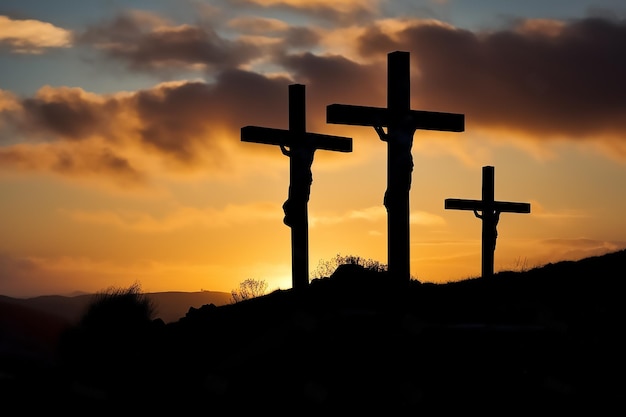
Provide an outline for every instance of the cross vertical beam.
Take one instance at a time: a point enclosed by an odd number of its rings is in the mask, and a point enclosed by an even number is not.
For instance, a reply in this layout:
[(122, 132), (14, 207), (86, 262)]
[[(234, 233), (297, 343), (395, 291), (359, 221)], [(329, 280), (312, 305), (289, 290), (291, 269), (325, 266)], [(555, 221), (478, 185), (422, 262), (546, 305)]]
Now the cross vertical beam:
[[(387, 173), (388, 183), (386, 201), (386, 205), (388, 213), (388, 264), (390, 275), (404, 281), (408, 282), (410, 275), (410, 208), (409, 198), (410, 183), (413, 166), (413, 162), (406, 161), (406, 150), (397, 140), (387, 140)], [(388, 55), (387, 106), (391, 114), (399, 116), (408, 114), (410, 110), (410, 87), (409, 54), (404, 52), (397, 52)], [(388, 137), (397, 137), (403, 134), (401, 120), (397, 120), (392, 116), (387, 131)], [(407, 177), (409, 182), (403, 186), (398, 185), (407, 183)], [(397, 168), (402, 166), (402, 170)]]
[[(292, 285), (294, 289), (308, 287), (309, 277), (308, 242), (308, 203), (293, 205), (291, 209), (292, 220), (290, 228), (292, 247)], [(306, 116), (305, 89), (304, 85), (297, 84), (289, 86), (289, 132), (295, 136), (303, 139), (306, 131)], [(301, 165), (303, 161), (291, 153), (290, 158), (290, 175), (289, 198), (293, 198), (298, 192), (297, 188), (302, 181), (299, 177), (303, 174)], [(291, 151), (295, 152), (299, 144), (293, 143)], [(311, 149), (311, 163), (314, 150), (315, 149)]]
[[(474, 211), (475, 216), (482, 220), (482, 240), (481, 273), (482, 277), (487, 278), (493, 277), (494, 271), (494, 256), (496, 245), (497, 235), (497, 227), (501, 212), (520, 213), (530, 213), (531, 208), (529, 203), (506, 202), (495, 201), (495, 170), (493, 166), (484, 166), (482, 169), (482, 200), (452, 199), (446, 199), (444, 203), (445, 209), (468, 210)], [(477, 211), (481, 211), (480, 216)]]
[(482, 246), (481, 251), (482, 255), (481, 266), (482, 276), (491, 277), (494, 272), (494, 258), (497, 235), (497, 225), (499, 218), (499, 212), (496, 212), (494, 205), (495, 192), (494, 169), (490, 166), (485, 166), (482, 171), (482, 226), (481, 236), (482, 238)]
[(464, 114), (459, 114), (410, 110), (410, 57), (408, 52), (396, 51), (388, 54), (387, 97), (387, 108), (383, 108), (335, 104), (327, 105), (327, 122), (331, 123), (374, 127), (380, 139), (387, 142), (387, 188), (385, 192), (384, 201), (388, 216), (388, 265), (390, 276), (401, 285), (410, 282), (410, 218), (409, 195), (413, 165), (411, 150), (414, 132), (418, 129), (457, 132), (464, 132)]
[(297, 290), (308, 287), (309, 281), (308, 244), (308, 203), (312, 181), (311, 167), (313, 162), (314, 154), (317, 149), (344, 152), (352, 152), (352, 138), (326, 135), (306, 132), (305, 86), (300, 84), (291, 84), (289, 88), (289, 129), (285, 130), (253, 126), (246, 126), (241, 129), (241, 140), (245, 142), (252, 142), (279, 146), (283, 154), (290, 158), (289, 171), (290, 179), (288, 197), (283, 206), (285, 216), (283, 222), (291, 228), (292, 282), (293, 288)]

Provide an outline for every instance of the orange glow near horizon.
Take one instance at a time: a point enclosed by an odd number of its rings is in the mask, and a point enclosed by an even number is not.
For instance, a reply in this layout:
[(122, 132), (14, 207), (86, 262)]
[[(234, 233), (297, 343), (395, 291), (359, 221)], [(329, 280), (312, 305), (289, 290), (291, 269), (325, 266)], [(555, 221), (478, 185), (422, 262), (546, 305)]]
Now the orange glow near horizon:
[[(7, 177), (0, 182), (3, 194), (11, 198), (2, 207), (3, 217), (12, 219), (2, 225), (3, 235), (12, 237), (2, 248), (8, 269), (22, 279), (21, 285), (3, 287), (6, 295), (25, 296), (82, 291), (94, 292), (110, 286), (127, 286), (138, 281), (146, 292), (211, 290), (229, 292), (247, 278), (266, 280), (269, 290), (291, 288), (290, 230), (283, 225), (281, 205), (286, 196), (288, 159), (261, 153), (256, 158), (267, 168), (252, 175), (239, 174), (235, 183), (223, 178), (199, 177), (182, 182), (164, 183), (158, 193), (112, 193), (70, 182), (33, 177), (18, 180)], [(480, 222), (469, 212), (447, 211), (443, 209), (444, 198), (480, 198), (481, 176), (478, 160), (472, 167), (459, 164), (438, 168), (450, 156), (419, 152), (428, 143), (432, 152), (439, 145), (436, 139), (421, 138), (418, 132), (416, 136), (415, 166), (411, 200), (411, 274), (421, 282), (446, 282), (480, 276)], [(350, 161), (343, 167), (339, 159), (319, 158), (319, 165), (314, 165), (314, 179), (309, 206), (310, 273), (314, 273), (320, 261), (329, 260), (338, 254), (359, 256), (387, 263), (386, 213), (382, 204), (386, 171), (385, 144), (373, 142), (365, 148), (376, 152), (357, 163)], [(521, 178), (504, 164), (496, 168), (496, 199), (533, 202), (531, 215), (502, 214), (494, 270), (525, 269), (564, 259), (574, 259), (620, 249), (620, 242), (597, 244), (602, 228), (597, 224), (585, 231), (582, 227), (597, 209), (583, 200), (576, 210), (569, 210), (550, 196), (553, 188), (535, 173), (522, 179), (533, 186), (514, 186)], [(355, 153), (363, 142), (376, 140), (370, 132), (354, 129)], [(551, 166), (529, 158), (526, 162), (536, 170), (546, 170)], [(537, 233), (547, 229), (563, 239), (541, 239)], [(514, 167), (522, 165), (518, 156), (508, 164)], [(605, 164), (605, 176), (617, 169)], [(570, 158), (583, 160), (589, 156), (572, 154)], [(514, 151), (507, 148), (500, 158), (505, 158)], [(569, 188), (562, 187), (560, 196), (565, 197)], [(617, 241), (620, 235), (606, 236)], [(563, 162), (556, 162), (555, 173)], [(561, 173), (556, 178), (568, 181)]]
[[(531, 214), (502, 214), (499, 224), (494, 270), (527, 269), (562, 260), (574, 260), (626, 248), (626, 193), (622, 192), (626, 176), (624, 97), (617, 85), (623, 85), (624, 63), (613, 58), (626, 47), (626, 25), (604, 18), (542, 16), (515, 8), (521, 17), (489, 30), (471, 17), (464, 2), (430, 2), (442, 17), (455, 9), (456, 24), (402, 9), (401, 2), (364, 2), (250, 0), (243, 7), (186, 5), (174, 16), (152, 4), (149, 9), (129, 10), (120, 5), (105, 9), (96, 23), (77, 10), (63, 19), (26, 3), (14, 6), (16, 18), (0, 15), (0, 55), (3, 65), (0, 86), (0, 294), (17, 297), (99, 290), (140, 283), (144, 291), (230, 291), (249, 278), (267, 281), (269, 290), (291, 288), (291, 235), (283, 220), (282, 204), (288, 196), (289, 162), (277, 146), (241, 142), (240, 129), (247, 125), (284, 129), (288, 127), (288, 85), (306, 84), (306, 127), (309, 132), (353, 138), (352, 153), (316, 151), (309, 205), (309, 272), (314, 273), (319, 262), (348, 254), (387, 264), (387, 215), (382, 201), (387, 184), (387, 146), (371, 127), (327, 124), (326, 107), (335, 103), (381, 107), (387, 106), (387, 55), (394, 51), (410, 52), (412, 109), (465, 114), (465, 132), (453, 133), (417, 130), (411, 147), (414, 164), (410, 194), (411, 274), (422, 282), (448, 282), (479, 276), (481, 268), (481, 223), (471, 212), (444, 209), (445, 198), (481, 199), (481, 167), (495, 166), (495, 200), (531, 203)], [(495, 15), (513, 16), (500, 8)], [(606, 44), (608, 32), (615, 44)]]

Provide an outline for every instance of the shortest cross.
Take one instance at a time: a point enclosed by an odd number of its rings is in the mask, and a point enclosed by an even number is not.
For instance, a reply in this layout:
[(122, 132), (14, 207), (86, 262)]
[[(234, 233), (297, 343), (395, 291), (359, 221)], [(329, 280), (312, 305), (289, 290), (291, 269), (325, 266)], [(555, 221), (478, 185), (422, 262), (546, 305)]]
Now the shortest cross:
[[(497, 235), (497, 226), (499, 219), (500, 213), (504, 212), (517, 213), (530, 213), (530, 203), (524, 203), (494, 201), (494, 166), (484, 166), (482, 170), (483, 177), (482, 190), (482, 200), (454, 199), (445, 199), (445, 209), (468, 210), (472, 210), (477, 218), (482, 219), (482, 277), (487, 278), (492, 277), (494, 272), (494, 257)], [(477, 214), (479, 210), (482, 214)]]
[(241, 140), (245, 142), (252, 142), (279, 146), (283, 154), (290, 158), (290, 180), (288, 197), (283, 206), (285, 216), (284, 223), (291, 228), (292, 252), (292, 285), (295, 290), (307, 287), (309, 278), (308, 263), (308, 211), (307, 207), (312, 179), (311, 169), (315, 150), (319, 149), (343, 152), (352, 152), (352, 138), (333, 136), (306, 132), (305, 107), (305, 86), (301, 84), (291, 84), (289, 88), (289, 130), (252, 126), (241, 127)]

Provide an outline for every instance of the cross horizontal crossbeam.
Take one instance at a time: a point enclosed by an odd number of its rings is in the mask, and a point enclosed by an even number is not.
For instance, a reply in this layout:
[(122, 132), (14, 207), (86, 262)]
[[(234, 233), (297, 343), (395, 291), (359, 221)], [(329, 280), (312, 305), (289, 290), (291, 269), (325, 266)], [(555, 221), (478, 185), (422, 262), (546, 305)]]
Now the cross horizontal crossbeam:
[(249, 142), (289, 147), (301, 145), (306, 145), (318, 149), (342, 152), (352, 152), (352, 138), (314, 133), (298, 133), (287, 130), (263, 127), (255, 126), (246, 126), (241, 129), (241, 140), (245, 142)]
[[(340, 104), (332, 104), (327, 106), (327, 123), (361, 126), (386, 127), (392, 124), (398, 112), (385, 108), (361, 106)], [(413, 124), (413, 127), (419, 130), (430, 130), (456, 132), (463, 132), (465, 128), (465, 119), (463, 114), (436, 112), (417, 110), (408, 110), (407, 112)]]
[[(457, 199), (450, 198), (445, 200), (445, 209), (467, 210), (474, 211), (472, 210), (481, 211), (486, 208), (487, 203), (481, 200)], [(522, 213), (530, 213), (531, 207), (529, 203), (506, 202), (496, 201), (491, 204), (491, 209), (499, 212)]]

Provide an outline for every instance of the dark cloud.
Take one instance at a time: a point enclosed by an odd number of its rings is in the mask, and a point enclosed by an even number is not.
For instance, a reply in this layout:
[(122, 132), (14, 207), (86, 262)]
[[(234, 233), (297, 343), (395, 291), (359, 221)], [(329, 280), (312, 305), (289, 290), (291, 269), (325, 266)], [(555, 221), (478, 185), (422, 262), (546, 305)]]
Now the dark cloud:
[(139, 150), (169, 167), (180, 169), (222, 169), (227, 166), (230, 156), (224, 150), (230, 140), (239, 142), (239, 131), (245, 125), (261, 125), (286, 129), (288, 120), (288, 79), (281, 77), (270, 78), (254, 73), (231, 69), (220, 74), (213, 83), (195, 82), (167, 83), (133, 93), (98, 95), (78, 89), (45, 87), (33, 97), (15, 101), (17, 110), (3, 112), (4, 130), (12, 130), (20, 137), (29, 138), (30, 144), (0, 147), (0, 161), (3, 168), (21, 171), (49, 171), (67, 176), (96, 175), (113, 177), (116, 182), (126, 181), (136, 183), (144, 183), (146, 175), (134, 161)]
[(303, 48), (311, 48), (315, 47), (318, 43), (320, 37), (317, 32), (309, 28), (303, 27), (292, 27), (287, 30), (284, 37), (284, 44), (290, 47)]
[(240, 128), (247, 124), (281, 124), (287, 121), (287, 80), (283, 78), (269, 79), (260, 75), (240, 70), (231, 70), (220, 74), (215, 83), (210, 84), (195, 82), (152, 90), (141, 91), (134, 96), (132, 107), (136, 110), (141, 122), (140, 135), (142, 143), (165, 154), (171, 155), (180, 161), (193, 162), (199, 154), (211, 158), (216, 164), (225, 157), (221, 152), (220, 143), (224, 136), (224, 131), (231, 131), (231, 136), (238, 136)]
[[(371, 65), (360, 64), (338, 55), (326, 56), (321, 56), (310, 53), (287, 55), (280, 58), (280, 64), (290, 71), (295, 79), (317, 91), (333, 102), (337, 100), (346, 101), (365, 100), (369, 102), (377, 102), (379, 97), (383, 97), (386, 90), (386, 81), (380, 67)], [(378, 85), (372, 82), (379, 78), (385, 85)], [(378, 104), (384, 105), (384, 102)]]
[(44, 147), (12, 147), (0, 148), (0, 169), (27, 172), (49, 172), (72, 178), (103, 178), (111, 180), (115, 184), (126, 187), (131, 186), (145, 185), (147, 180), (145, 174), (134, 168), (128, 160), (108, 148), (88, 147), (83, 146), (69, 149), (62, 147), (57, 148), (50, 146)]
[(111, 57), (127, 62), (131, 69), (145, 71), (167, 70), (173, 68), (201, 66), (205, 69), (214, 70), (237, 67), (263, 55), (263, 48), (258, 45), (236, 40), (230, 40), (220, 37), (214, 29), (208, 26), (176, 25), (162, 21), (155, 15), (129, 13), (118, 16), (113, 20), (91, 27), (78, 37), (81, 42), (95, 45)]
[(129, 104), (135, 110), (140, 121), (138, 129), (140, 142), (149, 148), (187, 163), (191, 162), (196, 159), (197, 149), (197, 143), (204, 140), (207, 144), (212, 138), (205, 136), (206, 126), (215, 117), (210, 110), (211, 101), (208, 99), (211, 94), (211, 88), (204, 83), (194, 82), (151, 90), (144, 90), (137, 93)]
[(529, 20), (515, 29), (480, 34), (439, 24), (417, 24), (399, 33), (396, 41), (375, 30), (370, 30), (360, 41), (361, 52), (366, 55), (387, 53), (396, 50), (410, 51), (414, 65), (413, 74), (417, 73), (413, 83), (414, 97), (432, 110), (466, 113), (467, 127), (502, 127), (527, 132), (540, 139), (551, 136), (564, 136), (576, 138), (589, 138), (599, 134), (615, 135), (626, 131), (626, 53), (626, 22), (592, 18), (555, 25), (535, 25)]
[(44, 93), (36, 97), (23, 100), (22, 105), (25, 117), (21, 122), (23, 131), (41, 131), (42, 126), (45, 132), (53, 136), (58, 136), (71, 140), (81, 140), (89, 137), (96, 133), (111, 138), (115, 135), (111, 129), (115, 128), (114, 118), (121, 110), (120, 102), (113, 98), (103, 101), (97, 101), (87, 98), (82, 89), (72, 88), (65, 88), (53, 89), (45, 86)]
[(89, 175), (107, 177), (112, 177), (117, 182), (124, 185), (133, 184), (140, 184), (144, 183), (145, 179), (144, 175), (131, 166), (130, 162), (125, 158), (116, 154), (115, 152), (107, 148), (101, 148), (92, 153), (75, 155), (74, 153), (60, 151), (56, 153), (57, 158), (55, 162), (52, 166), (52, 171), (68, 176), (80, 176)]
[(232, 127), (238, 130), (240, 126), (248, 124), (261, 124), (274, 125), (281, 124), (287, 127), (288, 102), (288, 85), (292, 83), (290, 79), (283, 77), (274, 77), (270, 78), (256, 73), (237, 70), (231, 70), (220, 74), (214, 87), (214, 93), (213, 100), (221, 118), (230, 122)]

